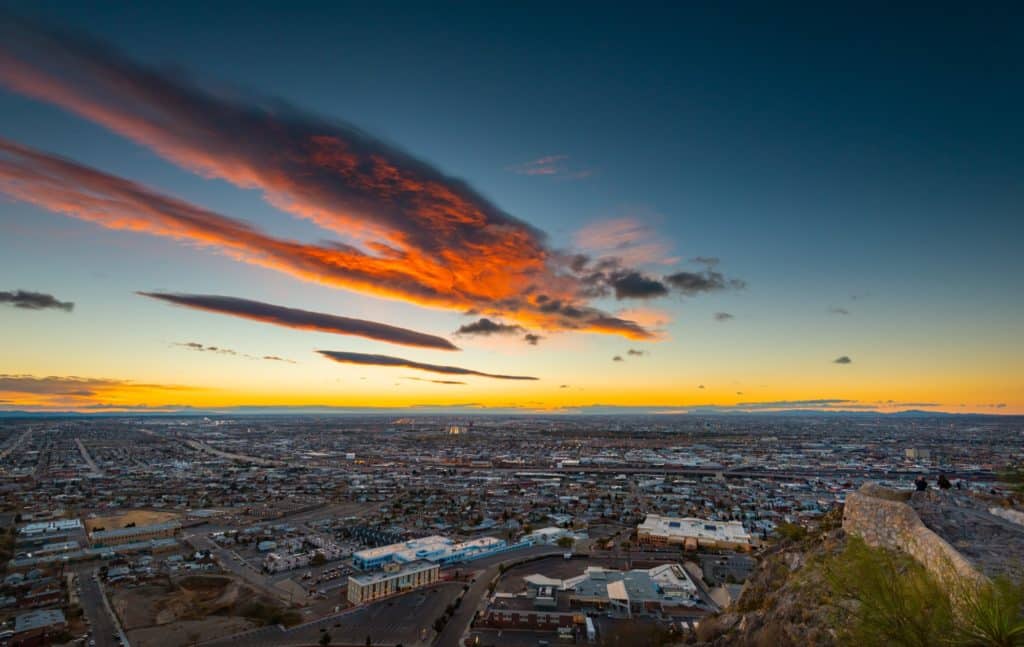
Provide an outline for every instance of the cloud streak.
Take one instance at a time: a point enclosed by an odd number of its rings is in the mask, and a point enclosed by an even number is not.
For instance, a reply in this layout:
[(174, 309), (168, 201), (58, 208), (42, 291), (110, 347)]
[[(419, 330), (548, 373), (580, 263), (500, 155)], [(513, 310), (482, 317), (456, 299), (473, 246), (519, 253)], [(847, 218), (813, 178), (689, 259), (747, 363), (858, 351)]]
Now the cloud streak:
[(382, 355), (338, 351), (318, 350), (319, 354), (338, 363), (374, 366), (407, 368), (441, 374), (477, 376), (505, 380), (537, 380), (537, 377), (494, 374), (458, 367), (423, 363), (397, 357)]
[(356, 336), (402, 345), (443, 350), (459, 350), (451, 342), (441, 337), (377, 322), (303, 310), (235, 297), (214, 295), (177, 294), (146, 292), (138, 292), (139, 295), (168, 302), (176, 305), (258, 321), (296, 329)]
[(60, 301), (53, 296), (49, 294), (20, 290), (13, 291), (0, 291), (0, 303), (9, 305), (20, 309), (35, 310), (56, 309), (71, 312), (74, 307), (74, 302), (64, 302)]
[(568, 161), (570, 156), (562, 154), (549, 155), (508, 167), (507, 170), (520, 175), (554, 177), (568, 179), (583, 179), (591, 176), (594, 172), (589, 169), (570, 169)]
[(414, 377), (406, 377), (402, 379), (413, 381), (423, 382), (442, 385), (465, 385), (466, 382), (454, 380), (444, 380), (426, 379)]
[(232, 349), (210, 345), (206, 345), (196, 342), (176, 342), (172, 345), (179, 347), (198, 352), (204, 352), (244, 358), (246, 359), (275, 361), (287, 363), (296, 364), (295, 361), (273, 355), (256, 356), (236, 351)]
[[(588, 306), (576, 278), (565, 272), (541, 232), (493, 204), (466, 183), (352, 125), (324, 120), (274, 100), (242, 98), (239, 92), (210, 91), (180, 77), (139, 64), (106, 47), (72, 33), (58, 32), (6, 15), (0, 23), (0, 83), (17, 92), (66, 109), (149, 148), (171, 162), (205, 177), (221, 179), (244, 189), (259, 191), (269, 203), (293, 216), (309, 220), (340, 239), (316, 246), (272, 238), (249, 226), (120, 180), (80, 167), (59, 169), (76, 175), (72, 188), (62, 188), (56, 165), (24, 149), (6, 145), (4, 190), (19, 199), (107, 226), (176, 238), (215, 248), (234, 258), (287, 272), (307, 280), (435, 307), (507, 316), (527, 325), (615, 334), (639, 340), (652, 336), (645, 328)], [(564, 304), (566, 309), (543, 309), (537, 299), (541, 285), (549, 301)]]

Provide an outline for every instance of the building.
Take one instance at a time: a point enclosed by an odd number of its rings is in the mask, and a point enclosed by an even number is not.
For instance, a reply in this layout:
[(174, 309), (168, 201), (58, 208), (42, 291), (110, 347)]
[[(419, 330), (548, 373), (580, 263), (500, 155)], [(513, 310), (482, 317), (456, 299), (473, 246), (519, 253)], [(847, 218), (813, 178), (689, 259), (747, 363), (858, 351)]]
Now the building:
[(58, 533), (67, 533), (83, 528), (82, 523), (78, 518), (72, 519), (63, 519), (29, 523), (18, 530), (18, 533), (23, 536), (31, 536)]
[(598, 612), (617, 618), (693, 616), (702, 603), (696, 586), (681, 565), (672, 563), (648, 569), (620, 571), (593, 566), (587, 568), (583, 574), (564, 580), (554, 579), (541, 574), (525, 576), (526, 593), (515, 596), (505, 594), (495, 595), (482, 617), (482, 623), (490, 627), (543, 629), (550, 630), (582, 624), (589, 613)]
[(359, 551), (353, 553), (353, 564), (360, 569), (369, 570), (391, 563), (407, 563), (420, 560), (446, 565), (484, 557), (531, 544), (525, 541), (511, 546), (503, 540), (492, 537), (483, 537), (463, 542), (456, 542), (450, 538), (435, 535)]
[(429, 585), (438, 582), (440, 568), (438, 564), (425, 561), (415, 561), (403, 564), (390, 563), (383, 570), (371, 573), (350, 576), (348, 582), (348, 601), (357, 605)]
[(905, 451), (905, 457), (911, 460), (930, 461), (932, 457), (930, 449), (916, 448), (907, 448)]
[(20, 614), (15, 618), (14, 633), (11, 644), (13, 646), (23, 646), (51, 644), (51, 637), (65, 630), (66, 626), (66, 620), (63, 612), (58, 609), (44, 609)]
[(564, 528), (556, 527), (548, 527), (535, 530), (524, 538), (536, 545), (556, 545), (560, 539), (567, 537), (575, 541), (578, 537), (571, 531)]
[(695, 550), (699, 548), (718, 549), (751, 550), (751, 537), (739, 521), (712, 521), (696, 518), (677, 518), (648, 514), (644, 522), (637, 527), (638, 543), (654, 546), (680, 545), (689, 550)]
[(180, 529), (180, 523), (175, 521), (151, 525), (130, 527), (111, 530), (94, 531), (91, 535), (91, 542), (94, 547), (105, 546), (114, 546), (122, 544), (139, 542), (163, 538), (173, 538)]

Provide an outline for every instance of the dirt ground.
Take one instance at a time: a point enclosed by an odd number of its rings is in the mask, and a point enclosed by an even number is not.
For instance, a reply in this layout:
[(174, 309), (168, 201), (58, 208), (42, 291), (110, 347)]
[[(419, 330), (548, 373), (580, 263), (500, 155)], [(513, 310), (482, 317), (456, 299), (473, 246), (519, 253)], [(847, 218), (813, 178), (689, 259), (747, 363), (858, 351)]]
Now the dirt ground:
[(146, 510), (132, 510), (121, 514), (85, 519), (86, 530), (90, 532), (96, 527), (100, 527), (110, 530), (121, 528), (133, 522), (138, 526), (157, 524), (182, 518), (180, 514), (171, 512), (162, 512)]
[(204, 640), (231, 635), (255, 627), (256, 623), (240, 615), (242, 609), (251, 602), (266, 602), (252, 590), (233, 577), (213, 575), (200, 575), (176, 579), (171, 588), (164, 582), (133, 586), (116, 587), (112, 602), (132, 645), (159, 647), (175, 647), (191, 644), (198, 635)]

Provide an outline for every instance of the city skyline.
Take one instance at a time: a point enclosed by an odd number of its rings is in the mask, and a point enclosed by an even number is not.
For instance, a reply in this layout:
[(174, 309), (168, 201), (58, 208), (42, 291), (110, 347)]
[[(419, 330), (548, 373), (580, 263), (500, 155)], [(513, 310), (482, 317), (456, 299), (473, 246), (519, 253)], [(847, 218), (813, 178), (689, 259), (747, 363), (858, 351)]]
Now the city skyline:
[[(0, 410), (79, 412), (274, 409), (673, 413), (813, 410), (1024, 414), (1021, 326), (1024, 316), (1020, 160), (1021, 57), (1013, 55), (1011, 23), (973, 16), (930, 17), (914, 31), (910, 12), (876, 24), (866, 17), (788, 11), (750, 18), (779, 27), (752, 29), (710, 8), (634, 12), (607, 6), (582, 18), (566, 7), (536, 15), (536, 8), (408, 10), (398, 19), (364, 7), (298, 12), (282, 23), (263, 5), (226, 9), (213, 21), (198, 4), (174, 13), (154, 7), (41, 5), (0, 11), (0, 324), (3, 328)], [(930, 56), (939, 41), (954, 64)]]

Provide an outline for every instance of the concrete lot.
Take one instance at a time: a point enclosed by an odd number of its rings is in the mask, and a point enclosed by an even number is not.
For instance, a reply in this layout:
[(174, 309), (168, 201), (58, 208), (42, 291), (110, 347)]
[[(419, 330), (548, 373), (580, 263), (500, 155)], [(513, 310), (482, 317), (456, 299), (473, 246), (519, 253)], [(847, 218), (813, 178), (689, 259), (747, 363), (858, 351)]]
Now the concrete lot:
[(537, 647), (539, 641), (546, 640), (551, 646), (573, 644), (558, 640), (557, 632), (548, 632), (523, 630), (475, 629), (471, 632), (470, 639), (479, 639), (479, 647)]

